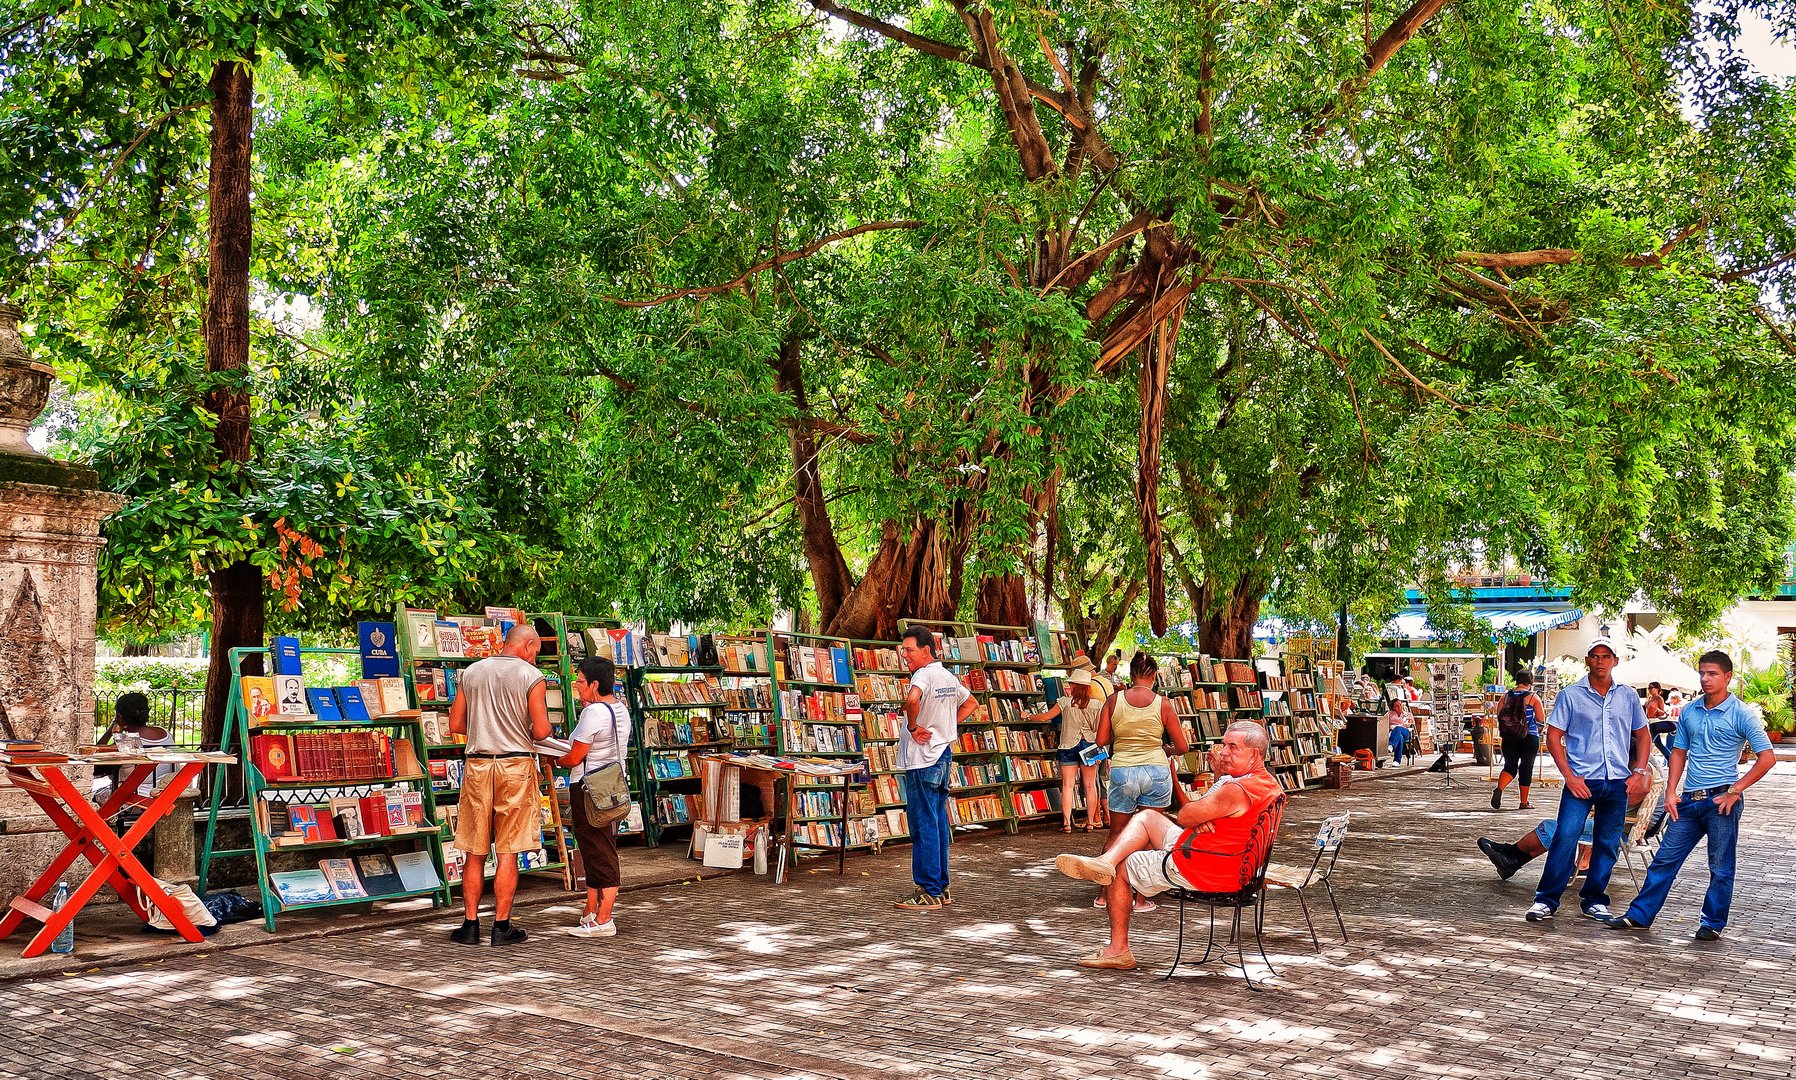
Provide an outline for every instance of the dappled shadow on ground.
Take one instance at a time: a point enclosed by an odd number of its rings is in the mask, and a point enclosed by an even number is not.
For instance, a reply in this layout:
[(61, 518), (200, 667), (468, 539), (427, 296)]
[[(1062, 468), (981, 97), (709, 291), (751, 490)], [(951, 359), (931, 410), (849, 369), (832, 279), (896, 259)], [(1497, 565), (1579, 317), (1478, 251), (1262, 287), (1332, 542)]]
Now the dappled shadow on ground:
[[(1160, 981), (1174, 949), (1175, 905), (1134, 918), (1138, 972), (1086, 972), (1070, 962), (1104, 941), (1103, 913), (1089, 907), (1092, 890), (1051, 870), (1057, 850), (1095, 851), (1099, 838), (1053, 831), (980, 837), (954, 846), (955, 908), (913, 915), (890, 906), (908, 883), (907, 849), (851, 860), (847, 875), (807, 862), (783, 888), (749, 876), (625, 896), (616, 939), (586, 940), (561, 933), (578, 915), (572, 902), (519, 915), (533, 938), (514, 949), (456, 947), (446, 940), (454, 920), (251, 949), (4, 989), (24, 1049), (53, 1049), (57, 1023), (105, 1031), (177, 1077), (241, 1066), (242, 1075), (430, 1075), (431, 1068), (478, 1076), (469, 1047), (515, 1045), (514, 1075), (565, 1074), (576, 1061), (637, 1061), (636, 1075), (1218, 1077), (1283, 1068), (1339, 1076), (1788, 1076), (1796, 1050), (1787, 856), (1793, 783), (1774, 776), (1746, 820), (1736, 924), (1716, 946), (1689, 941), (1703, 881), (1694, 866), (1650, 936), (1617, 935), (1570, 912), (1542, 928), (1522, 922), (1539, 864), (1502, 884), (1472, 843), (1482, 831), (1509, 840), (1537, 819), (1482, 809), (1489, 787), (1474, 782), (1443, 791), (1434, 777), (1410, 777), (1293, 799), (1281, 843), (1280, 860), (1295, 863), (1321, 818), (1344, 807), (1356, 814), (1337, 882), (1352, 942), (1343, 946), (1329, 916), (1317, 921), (1325, 951), (1315, 954), (1294, 897), (1273, 897), (1265, 942), (1279, 977), (1260, 995), (1218, 964)], [(1201, 950), (1207, 912), (1194, 908), (1188, 924)], [(1553, 813), (1554, 796), (1536, 794), (1537, 813)], [(1632, 891), (1623, 872), (1612, 887), (1618, 901)]]

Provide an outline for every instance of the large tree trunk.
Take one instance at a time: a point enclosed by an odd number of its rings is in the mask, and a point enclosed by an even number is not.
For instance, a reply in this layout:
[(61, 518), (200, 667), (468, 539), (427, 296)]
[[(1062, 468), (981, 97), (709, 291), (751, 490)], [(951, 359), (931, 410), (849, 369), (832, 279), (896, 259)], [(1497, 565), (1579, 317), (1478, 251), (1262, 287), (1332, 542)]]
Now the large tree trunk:
[(796, 413), (789, 435), (794, 472), (794, 499), (813, 585), (819, 604), (819, 625), (827, 626), (833, 623), (855, 582), (838, 543), (822, 487), (818, 446), (808, 419), (809, 413), (800, 360), (800, 345), (796, 340), (782, 343), (775, 366), (777, 388), (792, 397)]
[(976, 602), (976, 619), (979, 623), (997, 626), (1029, 627), (1031, 620), (1024, 579), (1020, 574), (1011, 574), (986, 576), (980, 580)]
[(1221, 600), (1219, 605), (1204, 613), (1200, 621), (1199, 646), (1205, 652), (1215, 657), (1231, 659), (1247, 659), (1252, 657), (1253, 628), (1257, 620), (1265, 584), (1253, 575), (1243, 575), (1234, 582), (1206, 583), (1205, 591)]
[[(232, 60), (216, 64), (210, 84), (213, 95), (208, 203), (209, 239), (205, 347), (207, 371), (214, 381), (205, 394), (205, 407), (217, 417), (213, 443), (221, 461), (243, 463), (251, 459), (252, 419), (247, 383), (250, 337), (248, 285), (252, 228), (250, 201), (253, 121), (253, 72), (248, 62)], [(230, 649), (263, 645), (265, 612), (262, 574), (251, 562), (240, 560), (209, 574), (213, 612), (202, 740), (212, 745), (221, 739), (229, 700)]]
[(933, 621), (954, 620), (959, 600), (949, 592), (949, 544), (944, 530), (932, 521), (914, 522), (908, 537), (903, 536), (897, 524), (889, 520), (883, 524), (881, 545), (860, 582), (847, 593), (834, 618), (823, 625), (830, 636), (890, 641), (897, 639), (899, 619), (908, 618)]

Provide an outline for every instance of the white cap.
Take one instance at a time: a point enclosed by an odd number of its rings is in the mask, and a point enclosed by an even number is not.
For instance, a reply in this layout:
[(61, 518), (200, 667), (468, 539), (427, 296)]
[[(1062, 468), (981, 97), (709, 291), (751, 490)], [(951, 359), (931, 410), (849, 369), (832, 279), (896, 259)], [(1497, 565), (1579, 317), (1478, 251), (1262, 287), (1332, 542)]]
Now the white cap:
[(1620, 659), (1621, 651), (1614, 641), (1608, 637), (1597, 637), (1588, 644), (1586, 651), (1586, 655), (1599, 646), (1608, 648), (1612, 655)]

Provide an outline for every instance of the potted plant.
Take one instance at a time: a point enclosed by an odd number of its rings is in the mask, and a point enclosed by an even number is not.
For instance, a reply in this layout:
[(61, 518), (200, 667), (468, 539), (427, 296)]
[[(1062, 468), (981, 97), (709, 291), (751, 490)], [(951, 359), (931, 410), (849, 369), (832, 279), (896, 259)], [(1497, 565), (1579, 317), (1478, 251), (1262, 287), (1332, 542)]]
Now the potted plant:
[(1733, 691), (1742, 701), (1756, 708), (1763, 719), (1767, 733), (1773, 742), (1779, 742), (1784, 734), (1796, 728), (1796, 704), (1792, 697), (1793, 691), (1788, 670), (1780, 664), (1772, 667), (1741, 672)]

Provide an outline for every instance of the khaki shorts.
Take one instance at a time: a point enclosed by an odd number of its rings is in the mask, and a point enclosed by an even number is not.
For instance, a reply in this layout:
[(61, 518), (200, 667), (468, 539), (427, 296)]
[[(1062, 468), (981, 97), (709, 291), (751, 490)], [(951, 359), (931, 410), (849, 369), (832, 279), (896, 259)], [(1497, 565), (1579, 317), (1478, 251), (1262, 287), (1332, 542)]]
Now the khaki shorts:
[(1123, 870), (1132, 889), (1141, 896), (1152, 896), (1177, 888), (1191, 888), (1174, 868), (1169, 875), (1166, 864), (1168, 852), (1164, 850), (1150, 849), (1132, 853), (1124, 862)]
[(534, 760), (530, 757), (491, 759), (469, 757), (465, 762), (454, 846), (472, 856), (483, 856), (492, 848), (502, 855), (536, 850), (542, 846), (540, 804)]

